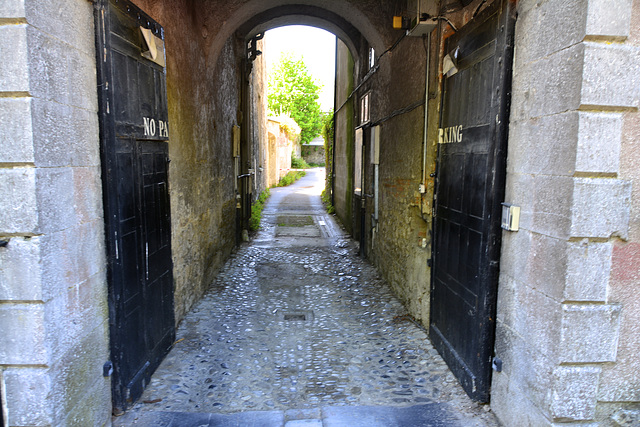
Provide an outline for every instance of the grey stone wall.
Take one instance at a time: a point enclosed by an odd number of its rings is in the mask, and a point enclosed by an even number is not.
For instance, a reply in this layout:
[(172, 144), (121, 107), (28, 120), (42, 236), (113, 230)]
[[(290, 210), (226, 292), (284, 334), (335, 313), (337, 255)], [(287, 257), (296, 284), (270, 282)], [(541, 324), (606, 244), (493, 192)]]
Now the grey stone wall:
[[(507, 178), (506, 201), (522, 207), (520, 232), (504, 232), (498, 307), (496, 355), (504, 360), (504, 372), (494, 374), (491, 407), (506, 425), (554, 425), (567, 422), (611, 421), (602, 401), (638, 401), (637, 383), (627, 384), (627, 393), (620, 393), (621, 380), (636, 363), (629, 363), (628, 345), (636, 341), (629, 320), (637, 317), (637, 297), (615, 295), (612, 286), (612, 260), (634, 233), (630, 225), (632, 179), (637, 179), (637, 172), (621, 169), (621, 154), (629, 150), (623, 140), (629, 120), (636, 120), (639, 97), (640, 58), (638, 48), (628, 42), (632, 1), (522, 1), (518, 4)], [(637, 268), (637, 257), (635, 266), (623, 265), (624, 275)], [(637, 17), (638, 4), (632, 8)]]
[[(618, 177), (631, 183), (631, 199), (629, 209), (629, 225), (628, 238), (615, 240), (612, 244), (611, 271), (607, 293), (608, 300), (621, 306), (620, 324), (615, 363), (603, 365), (598, 390), (596, 412), (596, 419), (602, 423), (614, 421), (624, 425), (622, 421), (627, 419), (634, 423), (640, 423), (640, 359), (637, 352), (640, 347), (640, 270), (640, 167), (640, 116), (637, 111), (640, 86), (640, 10), (639, 1), (634, 1), (630, 13), (626, 6), (618, 12), (627, 14), (622, 21), (623, 25), (617, 29), (622, 44), (619, 48), (629, 55), (627, 59), (635, 80), (631, 82), (631, 87), (635, 86), (635, 94), (628, 94), (631, 98), (635, 98), (635, 106), (621, 111), (620, 141), (621, 140)], [(629, 36), (625, 35), (626, 19), (630, 19)], [(608, 22), (616, 22), (621, 18), (617, 17)], [(607, 13), (611, 14), (613, 10), (609, 9)]]
[(108, 323), (97, 110), (96, 76), (92, 4), (85, 0), (56, 0), (45, 2), (26, 0), (11, 0), (0, 2), (0, 170), (0, 239), (7, 243), (0, 251), (0, 366), (5, 390), (8, 426), (98, 426), (110, 423), (111, 404), (109, 380), (102, 377), (102, 365), (108, 358)]
[(308, 163), (321, 164), (325, 164), (325, 151), (323, 146), (313, 145), (303, 145), (301, 148), (301, 155), (304, 160)]

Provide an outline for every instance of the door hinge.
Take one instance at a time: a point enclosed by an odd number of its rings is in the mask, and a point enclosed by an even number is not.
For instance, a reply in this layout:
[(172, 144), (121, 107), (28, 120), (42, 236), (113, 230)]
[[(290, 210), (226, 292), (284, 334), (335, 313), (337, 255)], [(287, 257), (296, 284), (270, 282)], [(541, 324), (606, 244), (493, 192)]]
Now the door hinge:
[(106, 377), (110, 377), (113, 373), (114, 369), (113, 364), (111, 361), (107, 361), (103, 366), (103, 377), (108, 378)]

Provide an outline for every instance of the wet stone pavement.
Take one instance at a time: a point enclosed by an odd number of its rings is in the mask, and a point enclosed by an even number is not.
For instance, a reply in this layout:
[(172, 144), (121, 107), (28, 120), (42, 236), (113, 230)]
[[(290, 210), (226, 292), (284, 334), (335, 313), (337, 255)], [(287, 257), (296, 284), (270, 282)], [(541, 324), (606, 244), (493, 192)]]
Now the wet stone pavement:
[(114, 426), (303, 426), (497, 426), (491, 411), (469, 400), (429, 341), (424, 329), (415, 324), (373, 267), (357, 255), (357, 246), (323, 209), (319, 195), (324, 183), (324, 170), (316, 169), (291, 187), (274, 189), (263, 214), (263, 228), (249, 243), (241, 245), (222, 269), (206, 295), (181, 322), (174, 347), (154, 375), (143, 396), (124, 416), (114, 418)]

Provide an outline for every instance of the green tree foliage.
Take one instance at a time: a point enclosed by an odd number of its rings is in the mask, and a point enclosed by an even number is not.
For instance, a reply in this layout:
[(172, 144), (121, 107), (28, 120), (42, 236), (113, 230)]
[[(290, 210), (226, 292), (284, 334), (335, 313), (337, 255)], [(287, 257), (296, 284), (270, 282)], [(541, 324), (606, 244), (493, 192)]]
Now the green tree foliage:
[(281, 55), (280, 60), (269, 73), (268, 86), (268, 106), (271, 113), (277, 116), (285, 114), (294, 119), (301, 129), (301, 143), (306, 144), (319, 134), (322, 128), (321, 106), (318, 102), (320, 87), (310, 74), (302, 58), (296, 58), (290, 53)]

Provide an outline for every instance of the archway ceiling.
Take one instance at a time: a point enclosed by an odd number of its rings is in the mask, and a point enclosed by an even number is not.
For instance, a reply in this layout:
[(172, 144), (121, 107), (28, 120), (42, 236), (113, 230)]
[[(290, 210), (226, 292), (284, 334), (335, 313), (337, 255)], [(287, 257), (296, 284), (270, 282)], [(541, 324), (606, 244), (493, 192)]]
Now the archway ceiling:
[(302, 6), (293, 8), (289, 6), (282, 6), (277, 8), (271, 9), (255, 16), (238, 28), (238, 34), (248, 38), (252, 37), (259, 33), (275, 28), (288, 25), (307, 25), (324, 29), (334, 34), (346, 44), (354, 55), (359, 51), (361, 42), (360, 32), (348, 22), (341, 17), (333, 13), (323, 9), (311, 6)]
[(358, 51), (362, 39), (360, 35), (377, 51), (383, 51), (388, 47), (401, 35), (401, 30), (392, 29), (392, 15), (406, 8), (406, 0), (250, 0), (227, 2), (216, 0), (194, 0), (216, 17), (218, 28), (211, 47), (215, 57), (229, 37), (235, 33), (243, 37), (251, 36), (270, 28), (285, 25), (299, 24), (316, 26), (332, 32), (346, 43), (352, 51)]

